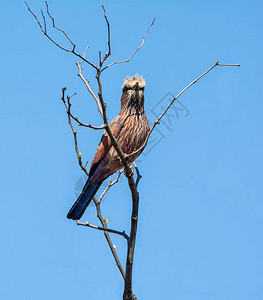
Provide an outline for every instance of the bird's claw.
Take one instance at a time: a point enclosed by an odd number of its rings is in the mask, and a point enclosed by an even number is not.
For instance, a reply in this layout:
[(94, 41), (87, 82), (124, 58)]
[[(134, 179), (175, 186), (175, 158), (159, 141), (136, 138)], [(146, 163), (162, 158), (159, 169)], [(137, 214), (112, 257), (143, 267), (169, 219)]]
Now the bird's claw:
[(134, 169), (131, 167), (129, 167), (129, 173), (125, 172), (125, 169), (124, 172), (125, 176), (129, 178), (133, 176), (134, 174)]

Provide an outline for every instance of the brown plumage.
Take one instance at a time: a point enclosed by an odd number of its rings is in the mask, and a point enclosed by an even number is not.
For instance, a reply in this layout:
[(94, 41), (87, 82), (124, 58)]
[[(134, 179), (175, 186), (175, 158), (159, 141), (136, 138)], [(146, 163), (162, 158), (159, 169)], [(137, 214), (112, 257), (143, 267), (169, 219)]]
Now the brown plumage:
[[(121, 107), (120, 114), (111, 121), (110, 126), (112, 132), (118, 142), (121, 149), (125, 154), (129, 154), (143, 145), (150, 129), (149, 124), (144, 109), (144, 96), (145, 82), (142, 77), (136, 75), (133, 77), (128, 77), (126, 78), (122, 87), (123, 93), (121, 99)], [(111, 175), (122, 168), (122, 165), (119, 157), (116, 151), (112, 145), (108, 134), (104, 132), (92, 162), (88, 180), (85, 185), (81, 194), (67, 215), (68, 218), (76, 220), (80, 218), (84, 212), (103, 181)], [(139, 156), (141, 152), (138, 152), (130, 157), (128, 162), (131, 163)]]

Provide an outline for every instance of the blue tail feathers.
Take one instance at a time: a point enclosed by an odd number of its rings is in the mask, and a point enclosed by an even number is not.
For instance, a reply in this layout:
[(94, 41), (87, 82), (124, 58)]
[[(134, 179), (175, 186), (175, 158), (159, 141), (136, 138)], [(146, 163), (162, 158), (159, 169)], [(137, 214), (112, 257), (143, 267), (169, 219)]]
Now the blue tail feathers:
[(68, 213), (67, 216), (68, 219), (79, 220), (85, 211), (87, 207), (90, 203), (92, 199), (95, 195), (99, 188), (102, 182), (101, 182), (97, 184), (93, 184), (89, 181), (91, 180), (89, 178), (85, 185), (82, 192)]

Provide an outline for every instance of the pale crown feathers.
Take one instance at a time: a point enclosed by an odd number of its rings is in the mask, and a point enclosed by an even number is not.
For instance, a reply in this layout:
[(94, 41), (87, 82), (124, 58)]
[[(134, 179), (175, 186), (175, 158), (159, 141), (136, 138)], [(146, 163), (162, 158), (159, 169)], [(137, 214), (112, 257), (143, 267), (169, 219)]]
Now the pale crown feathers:
[(138, 90), (143, 91), (145, 89), (146, 83), (145, 85), (145, 80), (137, 74), (135, 76), (131, 77), (127, 77), (124, 81), (122, 88), (123, 92), (124, 92), (128, 90)]

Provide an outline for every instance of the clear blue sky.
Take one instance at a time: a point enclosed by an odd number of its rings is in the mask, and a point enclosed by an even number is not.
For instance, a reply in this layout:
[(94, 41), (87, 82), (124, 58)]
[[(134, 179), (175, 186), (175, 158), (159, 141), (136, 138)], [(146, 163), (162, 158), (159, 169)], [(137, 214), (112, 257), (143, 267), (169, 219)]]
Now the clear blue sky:
[[(263, 300), (263, 214), (262, 195), (263, 159), (262, 124), (263, 102), (262, 96), (263, 4), (259, 1), (136, 1), (104, 1), (112, 31), (112, 56), (109, 61), (126, 58), (140, 44), (142, 36), (154, 17), (156, 22), (146, 39), (144, 47), (130, 63), (112, 67), (103, 74), (103, 90), (110, 120), (119, 112), (122, 81), (127, 75), (142, 74), (146, 80), (146, 109), (149, 120), (155, 121), (155, 112), (160, 110), (169, 95), (177, 93), (217, 60), (223, 63), (241, 63), (241, 68), (218, 67), (201, 80), (180, 98), (185, 108), (177, 105), (178, 118), (165, 119), (153, 136), (157, 140), (161, 137), (161, 142), (137, 163), (143, 176), (140, 185), (140, 211), (134, 270), (134, 291), (139, 299), (164, 300)], [(74, 57), (59, 50), (44, 37), (22, 1), (1, 1), (0, 21), (1, 47), (1, 84), (0, 109), (1, 131), (1, 159), (0, 278), (0, 298), (7, 300), (108, 299), (117, 300), (122, 298), (123, 282), (102, 233), (88, 228), (79, 228), (65, 217), (75, 199), (82, 173), (75, 157), (73, 140), (61, 100), (61, 88), (67, 86), (69, 93), (78, 92), (73, 102), (73, 110), (85, 121), (100, 126), (101, 121), (94, 102), (77, 76)], [(106, 29), (101, 8), (98, 1), (65, 1), (49, 1), (50, 8), (56, 18), (57, 25), (63, 27), (78, 46), (79, 51), (90, 45), (87, 56), (96, 63), (98, 50), (106, 51)], [(129, 230), (129, 223), (131, 203), (125, 178), (112, 189), (102, 205), (103, 216), (110, 219), (109, 226), (121, 230)], [(101, 133), (79, 128), (79, 146), (84, 158), (91, 160), (100, 138)], [(126, 256), (126, 244), (123, 238), (112, 236), (123, 264)], [(86, 211), (83, 219), (98, 224), (93, 206)], [(44, 1), (28, 1), (35, 12), (44, 7)], [(86, 67), (84, 73), (94, 86), (94, 72)], [(61, 43), (66, 42), (56, 33), (50, 31)]]

